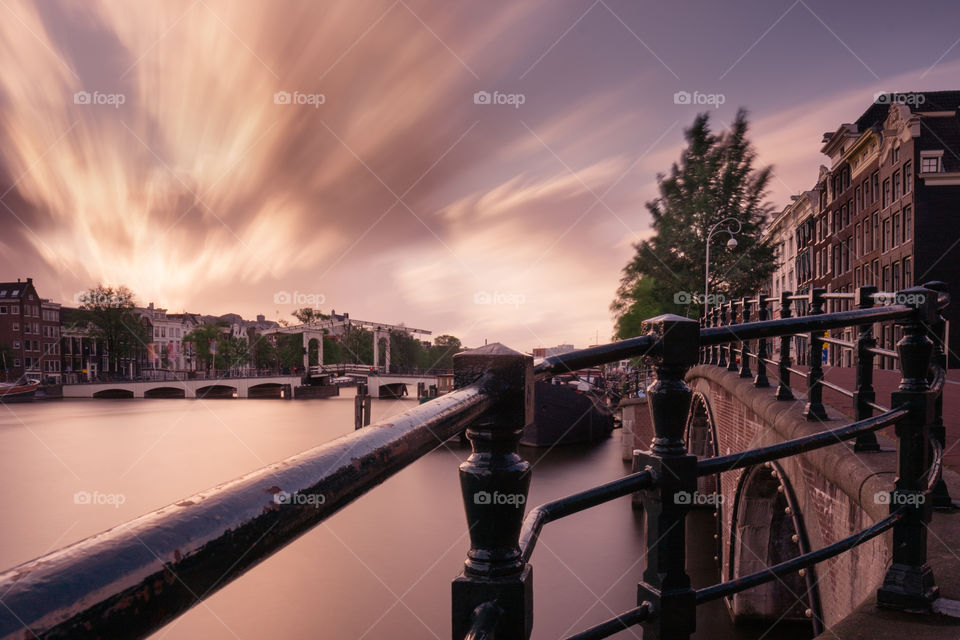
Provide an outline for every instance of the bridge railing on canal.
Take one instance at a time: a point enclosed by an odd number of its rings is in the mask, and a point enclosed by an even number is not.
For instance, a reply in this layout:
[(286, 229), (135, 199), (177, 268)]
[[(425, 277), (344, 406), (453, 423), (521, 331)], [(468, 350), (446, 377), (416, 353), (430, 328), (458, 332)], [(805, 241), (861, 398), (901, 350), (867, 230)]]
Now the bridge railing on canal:
[[(459, 470), (470, 541), (464, 568), (452, 585), (452, 634), (455, 639), (528, 639), (532, 631), (533, 591), (531, 559), (540, 531), (547, 523), (642, 490), (649, 550), (635, 608), (572, 637), (577, 639), (604, 638), (641, 623), (659, 638), (688, 638), (695, 628), (696, 607), (810, 567), (893, 529), (893, 560), (876, 598), (881, 606), (908, 611), (929, 611), (938, 592), (927, 560), (926, 529), (935, 500), (950, 503), (941, 481), (943, 433), (939, 399), (945, 379), (944, 322), (940, 312), (948, 301), (937, 283), (883, 296), (868, 286), (851, 295), (813, 291), (803, 298), (786, 294), (774, 299), (762, 294), (716, 310), (705, 323), (669, 314), (648, 320), (640, 337), (547, 358), (534, 368), (532, 358), (495, 344), (455, 356), (455, 391), (401, 414), (189, 498), (0, 574), (0, 638), (45, 637), (141, 637), (158, 629), (404, 467), (465, 429), (473, 452)], [(866, 452), (876, 448), (872, 433), (894, 425), (899, 442), (898, 473), (888, 516), (844, 539), (736, 580), (694, 590), (685, 567), (686, 517), (692, 505), (679, 495), (695, 493), (699, 478), (851, 441)], [(647, 394), (656, 435), (641, 471), (522, 513), (530, 482), (530, 465), (517, 453), (521, 430), (533, 420), (533, 381), (640, 355), (651, 360), (657, 375)], [(687, 452), (684, 437), (693, 394), (683, 378), (696, 363), (728, 367), (762, 387), (772, 386), (766, 365), (775, 366), (778, 398), (792, 401), (790, 374), (807, 376), (807, 419), (824, 417), (821, 356), (825, 330), (856, 327), (857, 343), (834, 339), (833, 346), (853, 350), (857, 359), (856, 422), (814, 435), (720, 457), (698, 459)], [(876, 402), (869, 377), (876, 355), (898, 361), (903, 379), (888, 408)], [(895, 323), (902, 335), (894, 351), (876, 348), (871, 329), (877, 323)], [(797, 333), (808, 341), (810, 370), (805, 374), (793, 368), (789, 345)], [(824, 303), (829, 300), (849, 300), (858, 308), (825, 313)], [(779, 360), (770, 360), (767, 340), (780, 338)], [(794, 302), (803, 302), (807, 315), (791, 314)]]

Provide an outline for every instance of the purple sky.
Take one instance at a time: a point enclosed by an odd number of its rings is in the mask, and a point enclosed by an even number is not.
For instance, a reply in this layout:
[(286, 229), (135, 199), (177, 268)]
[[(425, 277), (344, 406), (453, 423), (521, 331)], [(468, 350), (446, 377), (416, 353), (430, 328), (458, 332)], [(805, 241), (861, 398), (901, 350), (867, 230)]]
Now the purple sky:
[[(697, 110), (709, 110), (718, 129), (743, 105), (749, 110), (761, 163), (776, 167), (769, 201), (779, 208), (816, 179), (821, 134), (859, 116), (878, 91), (960, 89), (960, 7), (954, 2), (828, 2), (823, 0), (666, 3), (618, 0), (445, 2), (432, 1), (230, 2), (18, 2), (5, 0), (0, 15), (0, 279), (33, 276), (41, 294), (71, 305), (77, 292), (100, 281), (131, 286), (141, 299), (179, 311), (287, 318), (294, 308), (314, 303), (359, 317), (455, 334), (470, 345), (499, 340), (522, 350), (564, 342), (581, 346), (610, 337), (612, 321), (607, 308), (634, 243), (650, 234), (644, 202), (654, 196), (656, 173), (667, 171)], [(674, 104), (676, 91), (699, 92), (708, 105)], [(475, 103), (475, 93), (485, 91), (504, 104)]]

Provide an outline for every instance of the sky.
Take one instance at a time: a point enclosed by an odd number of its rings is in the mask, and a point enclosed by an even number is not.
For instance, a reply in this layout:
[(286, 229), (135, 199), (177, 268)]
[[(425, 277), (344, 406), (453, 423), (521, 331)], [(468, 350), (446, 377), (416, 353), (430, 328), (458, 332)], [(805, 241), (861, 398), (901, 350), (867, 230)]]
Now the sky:
[(748, 110), (759, 165), (774, 165), (769, 201), (776, 211), (816, 181), (822, 134), (859, 117), (879, 91), (960, 89), (960, 5), (950, 1), (864, 2), (773, 0), (654, 2), (631, 0), (328, 0), (2, 1), (0, 15), (0, 280), (33, 277), (41, 296), (72, 306), (78, 293), (100, 282), (131, 287), (141, 304), (153, 302), (174, 312), (262, 314), (274, 321), (303, 306), (459, 336), (468, 347), (498, 341), (523, 351), (567, 342), (580, 347), (611, 338), (613, 319), (608, 309), (634, 244), (651, 235), (645, 203), (656, 196), (656, 179), (680, 156), (684, 131), (699, 111), (708, 111), (715, 130), (722, 130), (741, 106)]

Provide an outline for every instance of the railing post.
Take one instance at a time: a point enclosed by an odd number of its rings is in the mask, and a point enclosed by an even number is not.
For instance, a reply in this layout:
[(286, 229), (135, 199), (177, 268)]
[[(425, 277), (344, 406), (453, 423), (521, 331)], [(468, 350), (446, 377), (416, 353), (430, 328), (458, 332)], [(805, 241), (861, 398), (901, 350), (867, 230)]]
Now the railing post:
[[(728, 364), (727, 360), (728, 344), (726, 343), (721, 343), (719, 347), (719, 358), (717, 362), (717, 366), (723, 368), (727, 368)], [(720, 306), (719, 326), (725, 326), (728, 324), (727, 319), (727, 313), (728, 305), (725, 304)]]
[[(769, 356), (766, 337), (758, 339), (757, 356), (757, 374), (754, 380), (755, 386), (759, 388), (768, 388), (770, 385), (766, 372), (766, 360)], [(761, 321), (769, 320), (769, 312), (767, 296), (766, 292), (762, 291), (758, 293), (758, 320)]]
[[(776, 395), (777, 400), (793, 400), (795, 399), (790, 386), (790, 373), (789, 368), (791, 364), (790, 350), (792, 337), (784, 335), (780, 337), (780, 356), (778, 364), (778, 385)], [(792, 292), (785, 291), (781, 293), (780, 302), (780, 318), (791, 318)]]
[[(742, 378), (751, 378), (752, 374), (749, 363), (750, 354), (749, 349), (749, 340), (740, 340), (740, 349), (741, 365), (739, 375)], [(742, 322), (746, 323), (750, 322), (751, 313), (750, 308), (751, 303), (749, 297), (743, 297), (742, 302)]]
[[(932, 337), (934, 344), (933, 360), (946, 373), (947, 366), (946, 343), (946, 320), (941, 312), (937, 304), (937, 321), (929, 329), (929, 333)], [(943, 391), (936, 396), (935, 413), (930, 428), (931, 436), (939, 442), (942, 450), (946, 451), (945, 438), (945, 428), (942, 415), (943, 403)], [(941, 474), (932, 492), (932, 507), (939, 509), (953, 509), (957, 507), (952, 500)], [(923, 286), (940, 294), (949, 291), (946, 283), (939, 281), (934, 281), (923, 284)]]
[(927, 562), (927, 524), (930, 520), (932, 509), (924, 494), (925, 476), (930, 464), (929, 428), (934, 415), (935, 395), (929, 387), (927, 376), (934, 345), (926, 334), (926, 327), (936, 322), (936, 291), (917, 287), (898, 293), (898, 297), (917, 309), (911, 318), (898, 322), (904, 334), (897, 344), (902, 377), (898, 390), (892, 394), (891, 407), (908, 405), (911, 411), (894, 427), (899, 441), (898, 476), (889, 500), (891, 511), (906, 507), (907, 513), (893, 527), (893, 554), (892, 563), (877, 594), (878, 605), (901, 610), (930, 612), (932, 601), (938, 597), (939, 589), (935, 584), (932, 570)]
[(469, 632), (474, 612), (483, 603), (494, 601), (503, 611), (497, 630), (497, 638), (507, 640), (527, 640), (532, 632), (532, 566), (521, 561), (519, 537), (530, 480), (530, 464), (518, 455), (518, 444), (523, 428), (533, 420), (533, 385), (532, 358), (514, 351), (500, 344), (493, 344), (454, 355), (454, 381), (457, 388), (467, 386), (482, 377), (484, 386), (495, 400), (496, 405), (465, 432), (472, 445), (472, 454), (460, 467), (460, 482), (469, 530), (470, 546), (463, 571), (452, 583), (453, 639), (462, 640)]
[[(734, 345), (735, 341), (731, 340), (728, 344), (728, 357), (727, 370), (736, 372), (737, 368)], [(737, 324), (737, 320), (736, 307), (735, 303), (732, 301), (727, 304), (729, 312), (729, 325), (733, 325)]]
[[(710, 349), (710, 359), (709, 364), (717, 365), (718, 361), (719, 345), (714, 345), (708, 349)], [(711, 322), (710, 326), (715, 327), (720, 326), (718, 318), (719, 318), (719, 309), (715, 307), (711, 312)]]
[[(874, 354), (868, 350), (876, 347), (876, 341), (873, 336), (873, 323), (859, 325), (856, 355), (856, 386), (853, 398), (856, 422), (873, 416), (873, 408), (867, 403), (874, 403), (876, 399), (873, 383)], [(868, 309), (873, 307), (874, 303), (873, 296), (878, 290), (874, 285), (860, 286), (856, 294), (857, 309)], [(880, 451), (880, 447), (874, 432), (860, 434), (857, 438), (854, 445), (854, 451)]]
[(683, 438), (693, 393), (683, 379), (687, 371), (695, 362), (699, 338), (695, 321), (668, 313), (646, 321), (643, 327), (660, 338), (660, 349), (655, 357), (657, 378), (648, 391), (648, 399), (655, 435), (650, 452), (643, 452), (642, 457), (654, 474), (657, 485), (642, 493), (647, 522), (646, 537), (648, 550), (642, 582), (638, 586), (638, 605), (646, 601), (653, 605), (654, 617), (644, 624), (644, 637), (653, 640), (688, 640), (696, 627), (696, 607), (695, 594), (685, 568), (685, 519), (697, 487), (696, 456), (687, 453)]
[[(822, 331), (810, 331), (808, 386), (808, 401), (802, 414), (809, 421), (829, 419), (822, 401), (822, 392), (823, 388), (820, 383), (823, 379), (822, 356), (823, 343), (820, 339), (824, 335)], [(809, 293), (810, 308), (808, 315), (819, 315), (823, 313), (823, 306), (825, 289), (820, 288), (813, 288)]]

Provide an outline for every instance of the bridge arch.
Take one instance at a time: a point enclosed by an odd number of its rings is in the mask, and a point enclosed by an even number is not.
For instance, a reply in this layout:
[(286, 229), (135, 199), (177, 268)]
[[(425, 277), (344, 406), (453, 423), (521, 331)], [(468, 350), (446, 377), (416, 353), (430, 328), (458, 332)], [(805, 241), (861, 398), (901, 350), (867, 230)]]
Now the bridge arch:
[(186, 398), (186, 390), (182, 387), (155, 387), (144, 391), (144, 398)]
[(263, 383), (250, 386), (248, 390), (248, 398), (280, 398), (284, 397), (284, 393), (285, 388), (289, 388), (289, 385), (278, 383)]
[[(773, 462), (746, 468), (739, 478), (732, 507), (728, 562), (726, 579), (735, 580), (798, 556), (809, 550), (808, 538), (798, 504), (789, 479), (780, 464)], [(733, 596), (727, 603), (735, 621), (754, 620), (812, 621), (812, 634), (821, 633), (823, 616), (816, 587), (816, 567), (812, 567), (801, 574), (796, 572)]]
[(104, 389), (93, 393), (92, 398), (113, 399), (127, 399), (134, 398), (134, 390), (114, 388), (112, 389)]
[(201, 398), (217, 399), (224, 398), (234, 398), (237, 394), (237, 388), (232, 386), (219, 384), (213, 384), (197, 388), (196, 397)]

